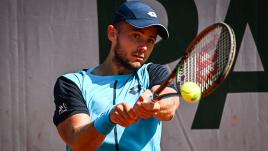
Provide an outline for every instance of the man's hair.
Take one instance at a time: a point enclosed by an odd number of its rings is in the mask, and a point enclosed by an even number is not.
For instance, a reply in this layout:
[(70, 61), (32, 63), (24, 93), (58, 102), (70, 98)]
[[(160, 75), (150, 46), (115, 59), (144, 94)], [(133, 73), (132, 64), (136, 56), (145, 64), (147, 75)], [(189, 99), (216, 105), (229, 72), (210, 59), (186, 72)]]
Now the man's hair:
[(121, 21), (119, 22), (114, 23), (112, 24), (117, 30), (119, 34), (121, 31), (122, 24), (126, 21)]

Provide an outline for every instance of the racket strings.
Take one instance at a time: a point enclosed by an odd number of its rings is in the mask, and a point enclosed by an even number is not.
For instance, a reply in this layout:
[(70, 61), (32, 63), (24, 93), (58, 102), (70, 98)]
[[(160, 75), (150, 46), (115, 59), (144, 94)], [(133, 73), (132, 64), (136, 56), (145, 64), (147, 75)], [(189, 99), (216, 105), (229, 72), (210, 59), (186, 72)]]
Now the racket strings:
[[(228, 57), (229, 53), (230, 52), (226, 51), (230, 49), (230, 38), (229, 34), (227, 30), (221, 27), (217, 28), (216, 28), (200, 40), (197, 45), (193, 48), (194, 50), (190, 54), (187, 59), (184, 63), (182, 72), (184, 72), (186, 76), (182, 79), (186, 82), (187, 81), (192, 81), (198, 83), (201, 88), (202, 92), (206, 90), (222, 75), (225, 67), (228, 62)], [(180, 80), (182, 77), (179, 77)]]

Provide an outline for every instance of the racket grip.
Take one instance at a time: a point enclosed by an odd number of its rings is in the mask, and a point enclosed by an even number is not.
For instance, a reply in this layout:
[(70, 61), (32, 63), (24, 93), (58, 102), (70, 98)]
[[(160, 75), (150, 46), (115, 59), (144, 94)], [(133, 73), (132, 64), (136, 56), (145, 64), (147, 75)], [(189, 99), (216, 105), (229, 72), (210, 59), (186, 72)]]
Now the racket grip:
[(154, 92), (153, 93), (153, 97), (152, 101), (155, 102), (159, 100), (160, 100), (160, 95)]
[(162, 99), (168, 98), (168, 97), (181, 96), (177, 93), (169, 93), (161, 95), (159, 95), (155, 93), (154, 93), (153, 97), (153, 101), (156, 102)]

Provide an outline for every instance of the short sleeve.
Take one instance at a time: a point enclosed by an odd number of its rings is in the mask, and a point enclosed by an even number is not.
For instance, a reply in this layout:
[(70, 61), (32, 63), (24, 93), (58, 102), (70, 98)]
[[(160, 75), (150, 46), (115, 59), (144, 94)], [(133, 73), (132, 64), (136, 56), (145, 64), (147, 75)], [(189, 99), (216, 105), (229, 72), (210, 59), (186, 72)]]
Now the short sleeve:
[[(156, 64), (150, 64), (150, 66), (149, 64), (147, 68), (149, 75), (150, 79), (150, 83), (149, 88), (151, 88), (156, 85), (160, 85), (166, 80), (170, 73), (169, 69), (164, 65)], [(177, 90), (175, 83), (175, 82), (172, 83), (168, 86), (172, 88), (176, 90)]]
[(80, 113), (84, 113), (89, 114), (88, 109), (86, 105), (81, 91), (77, 85), (72, 81), (69, 79), (65, 77), (61, 76), (57, 80), (54, 87), (54, 96), (55, 110), (53, 118), (53, 121), (56, 126), (72, 115)]

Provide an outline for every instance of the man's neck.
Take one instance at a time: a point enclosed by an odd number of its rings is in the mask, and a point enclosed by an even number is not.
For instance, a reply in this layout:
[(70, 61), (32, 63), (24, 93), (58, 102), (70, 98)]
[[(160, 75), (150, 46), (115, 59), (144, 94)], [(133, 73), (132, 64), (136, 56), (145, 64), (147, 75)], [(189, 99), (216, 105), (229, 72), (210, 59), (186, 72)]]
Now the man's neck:
[(128, 74), (134, 71), (130, 70), (129, 70), (121, 66), (115, 64), (106, 60), (105, 62), (101, 64), (93, 70), (93, 74), (102, 76), (115, 75), (119, 75)]

